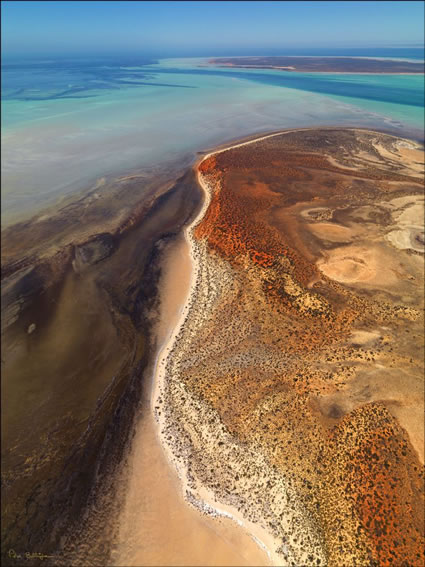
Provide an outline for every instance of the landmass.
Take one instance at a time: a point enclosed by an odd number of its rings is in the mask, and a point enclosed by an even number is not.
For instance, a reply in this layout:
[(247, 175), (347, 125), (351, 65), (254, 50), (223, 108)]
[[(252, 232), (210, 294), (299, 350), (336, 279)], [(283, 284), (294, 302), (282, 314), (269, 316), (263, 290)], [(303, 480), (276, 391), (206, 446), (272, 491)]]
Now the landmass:
[(424, 270), (423, 193), (423, 147), (419, 143), (376, 132), (353, 129), (322, 128), (283, 132), (240, 144), (206, 155), (197, 166), (198, 181), (205, 194), (204, 206), (185, 231), (194, 265), (189, 296), (178, 324), (161, 353), (157, 368), (154, 408), (165, 450), (180, 474), (186, 499), (206, 514), (232, 516), (264, 547), (274, 565), (420, 565), (424, 562), (423, 375), (423, 280)]
[[(338, 565), (419, 564), (423, 562), (423, 158), (423, 144), (377, 132), (355, 129), (323, 128), (277, 132), (204, 154), (195, 167), (177, 175), (161, 171), (100, 180), (88, 193), (2, 231), (2, 356), (3, 382), (2, 441), (2, 564), (13, 565), (28, 552), (25, 563), (55, 565), (107, 564), (117, 551), (117, 535), (124, 499), (117, 497), (117, 483), (124, 487), (126, 452), (134, 434), (134, 419), (155, 368), (152, 404), (161, 441), (180, 475), (187, 502), (214, 518), (234, 518), (267, 554), (272, 564)], [(172, 302), (172, 274), (162, 290), (164, 255), (183, 234), (188, 243), (192, 269), (188, 293), (174, 330), (161, 347), (153, 330)], [(119, 557), (129, 556), (123, 541)]]
[(416, 62), (366, 58), (344, 57), (318, 57), (288, 56), (268, 56), (266, 57), (240, 57), (218, 58), (210, 59), (207, 64), (222, 67), (228, 67), (262, 69), (272, 69), (295, 72), (348, 73), (398, 74), (424, 74), (424, 66), (423, 62)]

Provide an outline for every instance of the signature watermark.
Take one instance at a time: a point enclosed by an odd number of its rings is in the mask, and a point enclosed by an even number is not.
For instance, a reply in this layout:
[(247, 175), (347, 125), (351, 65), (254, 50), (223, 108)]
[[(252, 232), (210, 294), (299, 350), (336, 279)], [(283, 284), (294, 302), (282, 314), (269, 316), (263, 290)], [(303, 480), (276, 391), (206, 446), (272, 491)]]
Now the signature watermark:
[(9, 549), (8, 552), (8, 557), (12, 559), (19, 560), (25, 559), (26, 560), (37, 559), (42, 560), (51, 558), (55, 558), (54, 557), (53, 555), (49, 555), (39, 552), (27, 552), (29, 551), (19, 553), (17, 552), (13, 549)]

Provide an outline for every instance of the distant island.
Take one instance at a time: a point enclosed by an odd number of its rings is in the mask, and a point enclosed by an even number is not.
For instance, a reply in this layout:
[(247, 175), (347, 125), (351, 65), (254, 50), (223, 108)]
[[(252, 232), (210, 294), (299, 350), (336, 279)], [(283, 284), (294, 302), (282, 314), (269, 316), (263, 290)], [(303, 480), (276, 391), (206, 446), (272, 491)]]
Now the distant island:
[(424, 64), (421, 62), (417, 62), (394, 60), (342, 57), (313, 57), (291, 56), (275, 56), (269, 57), (241, 57), (217, 58), (209, 60), (209, 64), (224, 67), (271, 69), (300, 72), (316, 72), (361, 73), (404, 74), (424, 74)]

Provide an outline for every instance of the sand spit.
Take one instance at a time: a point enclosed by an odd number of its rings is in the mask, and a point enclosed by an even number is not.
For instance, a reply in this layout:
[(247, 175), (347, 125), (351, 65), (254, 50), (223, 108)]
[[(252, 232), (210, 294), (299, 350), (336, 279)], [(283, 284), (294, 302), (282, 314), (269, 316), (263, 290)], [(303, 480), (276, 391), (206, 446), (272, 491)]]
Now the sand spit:
[[(237, 444), (223, 426), (217, 414), (209, 407), (192, 397), (184, 388), (184, 384), (174, 378), (179, 374), (182, 363), (181, 356), (186, 356), (186, 349), (196, 335), (196, 330), (208, 322), (209, 307), (228, 293), (231, 280), (228, 276), (226, 267), (213, 265), (205, 246), (194, 238), (193, 231), (204, 217), (215, 189), (202, 175), (198, 168), (198, 181), (204, 192), (204, 203), (196, 218), (185, 230), (185, 235), (189, 243), (193, 269), (187, 300), (183, 308), (179, 322), (158, 355), (156, 375), (154, 381), (153, 409), (159, 425), (159, 432), (168, 456), (175, 466), (183, 484), (183, 491), (187, 500), (204, 513), (231, 518), (250, 532), (255, 541), (266, 551), (272, 564), (281, 565), (283, 559), (288, 562), (305, 563), (312, 546), (320, 557), (320, 545), (316, 542), (305, 542), (305, 551), (298, 553), (291, 549), (290, 542), (285, 543), (279, 538), (280, 530), (270, 530), (270, 525), (279, 523), (282, 509), (291, 509), (290, 499), (287, 495), (290, 489), (282, 478), (275, 474), (262, 456), (253, 449), (247, 455), (245, 446)], [(195, 477), (191, 471), (197, 462), (197, 474), (204, 472), (213, 458), (212, 453), (218, 446), (217, 459), (236, 464), (218, 472), (229, 483), (239, 480), (243, 491), (239, 498), (234, 494), (229, 497), (225, 494), (208, 489), (217, 471), (209, 478)], [(249, 496), (258, 492), (258, 487), (267, 484), (273, 491), (276, 509), (267, 513), (267, 502), (258, 501), (258, 510)], [(274, 133), (257, 139), (236, 144), (217, 153), (277, 136), (282, 133)], [(289, 515), (291, 520), (302, 525), (298, 510)], [(196, 456), (189, 451), (196, 435)], [(184, 443), (188, 428), (190, 428), (191, 439)], [(202, 159), (203, 163), (214, 155), (213, 151)], [(185, 432), (180, 429), (178, 422), (185, 422)], [(209, 448), (205, 452), (205, 463), (201, 459), (202, 450)], [(175, 379), (172, 384), (166, 378), (171, 376)], [(205, 428), (199, 428), (199, 423), (206, 423)], [(247, 477), (253, 479), (247, 483)]]
[[(175, 466), (183, 484), (183, 491), (187, 500), (201, 511), (210, 515), (228, 517), (236, 521), (241, 526), (248, 530), (259, 546), (265, 550), (273, 564), (278, 564), (280, 560), (272, 550), (280, 544), (264, 528), (249, 521), (247, 513), (243, 514), (238, 507), (227, 505), (223, 502), (217, 501), (216, 495), (205, 486), (196, 482), (188, 470), (189, 459), (180, 453), (179, 430), (172, 431), (177, 425), (176, 416), (167, 415), (170, 410), (164, 403), (167, 389), (166, 376), (173, 375), (179, 365), (177, 351), (184, 352), (182, 345), (185, 333), (191, 335), (188, 324), (191, 319), (195, 318), (195, 326), (200, 323), (198, 319), (200, 314), (196, 313), (197, 304), (205, 307), (205, 312), (209, 313), (204, 302), (205, 296), (211, 295), (212, 289), (209, 284), (212, 275), (206, 249), (196, 241), (193, 235), (194, 229), (204, 216), (209, 206), (211, 193), (215, 190), (201, 178), (198, 171), (198, 181), (204, 192), (204, 203), (199, 213), (190, 226), (185, 229), (185, 236), (188, 241), (193, 270), (187, 299), (182, 310), (180, 320), (158, 354), (152, 401), (155, 416), (159, 424), (159, 432), (168, 456)], [(197, 425), (200, 411), (207, 422), (212, 420), (211, 409), (202, 407), (197, 401), (188, 397), (187, 406), (180, 408), (187, 424), (192, 416), (191, 428), (193, 433), (198, 429)], [(203, 430), (198, 447), (206, 446), (221, 436), (223, 440), (218, 444), (228, 446), (231, 441), (229, 434), (224, 430), (217, 416), (215, 416), (215, 421), (208, 430)], [(230, 472), (233, 477), (238, 472), (242, 479), (245, 473), (243, 465)], [(231, 452), (237, 452), (239, 459), (243, 457), (244, 449), (232, 445)], [(260, 472), (265, 463), (260, 461), (256, 466)], [(249, 502), (245, 502), (244, 509), (249, 510)], [(222, 291), (226, 289), (227, 278), (225, 279)], [(250, 141), (232, 147), (238, 147), (252, 142)], [(212, 154), (207, 154), (202, 160), (208, 159)], [(170, 445), (171, 435), (175, 442)], [(172, 396), (181, 394), (178, 390)]]
[[(406, 219), (411, 223), (409, 205), (421, 191), (421, 175), (399, 152), (398, 138), (369, 131), (319, 128), (276, 133), (207, 154), (198, 166), (198, 181), (205, 193), (203, 208), (186, 231), (193, 267), (189, 293), (179, 321), (158, 357), (153, 405), (161, 440), (180, 477), (186, 499), (205, 513), (230, 516), (247, 530), (268, 552), (272, 565), (323, 565), (418, 564), (422, 559), (423, 526), (421, 522), (423, 428), (418, 426), (423, 388), (421, 348), (422, 320), (423, 254), (415, 248), (397, 250), (386, 236), (399, 224), (403, 203), (393, 199), (408, 198)], [(390, 158), (376, 151), (377, 141), (391, 154)], [(391, 376), (391, 389), (383, 388), (384, 376)]]

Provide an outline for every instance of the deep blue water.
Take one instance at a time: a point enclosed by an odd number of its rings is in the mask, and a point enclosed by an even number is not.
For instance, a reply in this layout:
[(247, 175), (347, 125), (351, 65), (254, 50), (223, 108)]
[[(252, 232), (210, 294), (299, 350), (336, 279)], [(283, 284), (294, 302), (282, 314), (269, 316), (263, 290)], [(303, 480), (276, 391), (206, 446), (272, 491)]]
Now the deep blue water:
[[(319, 48), (303, 47), (263, 48), (257, 47), (253, 49), (247, 47), (241, 48), (233, 47), (230, 52), (228, 48), (202, 49), (183, 49), (171, 51), (134, 53), (126, 53), (105, 55), (87, 54), (88, 56), (58, 55), (54, 58), (58, 60), (66, 61), (70, 60), (84, 62), (88, 57), (92, 60), (97, 59), (96, 61), (126, 59), (143, 59), (146, 63), (165, 58), (232, 56), (257, 55), (266, 56), (279, 56), (341, 56), (364, 57), (377, 57), (425, 60), (425, 46), (416, 46), (414, 47), (357, 47), (333, 48), (327, 47)], [(41, 56), (28, 53), (25, 58), (29, 62), (39, 59), (52, 59), (52, 53)], [(8, 56), (8, 62), (14, 62), (22, 60), (22, 56)], [(5, 60), (4, 54), (2, 56), (3, 63)]]

